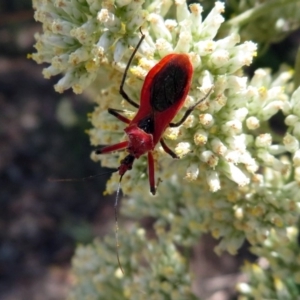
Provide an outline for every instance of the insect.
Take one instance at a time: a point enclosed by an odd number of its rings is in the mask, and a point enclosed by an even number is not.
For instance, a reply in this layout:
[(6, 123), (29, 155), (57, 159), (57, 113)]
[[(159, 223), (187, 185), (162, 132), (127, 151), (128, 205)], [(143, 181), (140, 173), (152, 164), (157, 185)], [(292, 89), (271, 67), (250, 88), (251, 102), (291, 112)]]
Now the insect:
[(140, 101), (140, 105), (130, 99), (124, 89), (125, 80), (131, 63), (145, 36), (140, 29), (141, 34), (141, 38), (129, 59), (121, 82), (119, 92), (124, 99), (138, 110), (134, 118), (131, 120), (122, 115), (122, 111), (117, 109), (109, 108), (108, 112), (123, 122), (127, 124), (124, 130), (127, 136), (126, 140), (116, 144), (106, 146), (96, 150), (96, 154), (104, 154), (119, 150), (127, 149), (128, 155), (121, 162), (117, 170), (120, 176), (114, 207), (115, 209), (115, 227), (117, 258), (120, 269), (124, 274), (120, 261), (118, 250), (118, 229), (117, 208), (120, 189), (121, 181), (125, 173), (132, 169), (134, 161), (144, 154), (148, 155), (148, 171), (150, 190), (153, 195), (156, 193), (153, 151), (156, 145), (160, 143), (165, 152), (169, 154), (172, 158), (179, 158), (167, 145), (162, 137), (164, 132), (168, 126), (173, 127), (180, 126), (197, 106), (209, 96), (211, 90), (201, 99), (187, 109), (180, 121), (173, 123), (171, 121), (183, 105), (190, 88), (193, 72), (193, 67), (187, 54), (170, 54), (166, 56), (149, 71), (145, 79), (141, 92)]
[(122, 115), (120, 110), (109, 108), (108, 112), (113, 115), (121, 121), (128, 125), (124, 130), (127, 136), (127, 140), (113, 145), (106, 146), (97, 150), (95, 154), (104, 154), (119, 150), (126, 149), (128, 154), (121, 162), (118, 170), (120, 177), (120, 183), (124, 174), (129, 170), (131, 170), (134, 160), (147, 153), (148, 161), (148, 171), (150, 190), (153, 195), (156, 193), (153, 151), (156, 145), (160, 143), (164, 151), (169, 154), (172, 158), (179, 158), (167, 145), (162, 136), (167, 127), (177, 127), (184, 123), (184, 122), (195, 108), (210, 95), (211, 90), (201, 99), (187, 109), (181, 120), (175, 123), (171, 122), (174, 117), (183, 105), (190, 88), (193, 72), (193, 67), (187, 54), (170, 54), (166, 56), (150, 70), (145, 79), (141, 92), (140, 101), (140, 105), (131, 100), (124, 89), (124, 85), (129, 67), (137, 51), (145, 37), (141, 30), (141, 38), (130, 58), (126, 67), (120, 86), (119, 92), (126, 101), (138, 109), (137, 113), (134, 118), (130, 120)]

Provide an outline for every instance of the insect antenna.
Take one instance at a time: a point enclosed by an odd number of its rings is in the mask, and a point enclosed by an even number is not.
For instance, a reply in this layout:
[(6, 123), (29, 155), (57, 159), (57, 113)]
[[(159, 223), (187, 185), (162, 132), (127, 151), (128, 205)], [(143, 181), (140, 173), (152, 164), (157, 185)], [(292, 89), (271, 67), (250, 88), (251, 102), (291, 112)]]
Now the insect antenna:
[(117, 210), (119, 197), (120, 193), (121, 185), (121, 181), (123, 177), (121, 174), (118, 186), (116, 193), (115, 204), (114, 204), (115, 222), (115, 233), (116, 247), (116, 251), (118, 263), (120, 269), (123, 274), (124, 274), (124, 271), (121, 265), (119, 254), (119, 246), (118, 229), (118, 214)]
[(111, 174), (118, 171), (118, 169), (114, 170), (113, 170), (97, 174), (88, 176), (87, 177), (79, 178), (48, 178), (48, 181), (51, 182), (75, 182), (86, 181), (91, 180), (97, 177), (103, 176), (109, 174)]

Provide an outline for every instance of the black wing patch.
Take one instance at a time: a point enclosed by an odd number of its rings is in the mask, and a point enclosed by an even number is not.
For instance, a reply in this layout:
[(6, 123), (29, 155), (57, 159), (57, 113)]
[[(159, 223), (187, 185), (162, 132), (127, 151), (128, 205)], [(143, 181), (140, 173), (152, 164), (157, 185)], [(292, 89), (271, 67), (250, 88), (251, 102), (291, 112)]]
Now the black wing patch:
[(168, 64), (157, 73), (153, 79), (153, 83), (151, 87), (150, 102), (153, 109), (157, 111), (162, 112), (169, 108), (181, 99), (185, 91), (186, 86), (188, 79), (188, 75), (185, 68), (175, 63), (171, 62)]
[(138, 122), (137, 126), (144, 131), (149, 134), (153, 134), (154, 132), (154, 122), (153, 115), (149, 116), (148, 116), (142, 119)]

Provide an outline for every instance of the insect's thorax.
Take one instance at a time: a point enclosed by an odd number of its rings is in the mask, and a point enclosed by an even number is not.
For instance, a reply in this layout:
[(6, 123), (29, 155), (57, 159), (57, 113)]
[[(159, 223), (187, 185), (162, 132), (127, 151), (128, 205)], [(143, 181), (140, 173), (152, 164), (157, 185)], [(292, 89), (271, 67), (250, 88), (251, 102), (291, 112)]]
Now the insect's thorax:
[[(160, 140), (165, 130), (169, 123), (169, 119), (158, 127), (157, 124), (159, 121), (156, 115), (151, 112), (151, 114), (142, 118), (139, 116), (135, 117), (129, 125), (125, 130), (125, 132), (127, 135), (129, 143), (128, 149), (129, 153), (133, 154), (137, 158), (142, 155), (147, 153), (148, 151), (152, 151), (156, 145)], [(161, 117), (160, 122), (164, 120)]]
[(151, 120), (141, 120), (141, 123), (130, 123), (128, 127), (126, 127), (124, 131), (127, 135), (128, 139), (128, 146), (127, 148), (128, 152), (136, 158), (138, 158), (142, 155), (148, 152), (153, 150), (155, 146), (155, 144), (153, 140), (153, 129), (152, 127), (153, 125)]

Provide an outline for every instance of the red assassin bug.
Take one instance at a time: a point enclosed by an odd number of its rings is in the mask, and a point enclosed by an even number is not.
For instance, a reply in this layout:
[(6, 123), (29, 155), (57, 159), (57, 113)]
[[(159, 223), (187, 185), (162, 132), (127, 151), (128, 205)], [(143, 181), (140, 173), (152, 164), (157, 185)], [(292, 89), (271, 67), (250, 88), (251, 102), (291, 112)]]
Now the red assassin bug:
[(126, 149), (129, 154), (122, 160), (118, 170), (120, 177), (114, 208), (115, 208), (116, 236), (116, 244), (118, 264), (123, 274), (118, 252), (118, 236), (117, 207), (121, 181), (124, 174), (130, 169), (131, 171), (134, 160), (147, 153), (148, 157), (148, 167), (150, 190), (153, 195), (156, 193), (153, 151), (156, 145), (160, 142), (165, 152), (169, 154), (172, 158), (179, 158), (166, 144), (162, 136), (167, 127), (176, 127), (181, 125), (188, 117), (195, 108), (198, 105), (207, 98), (211, 90), (201, 99), (197, 101), (194, 105), (187, 109), (181, 120), (175, 123), (171, 123), (172, 120), (183, 105), (190, 88), (193, 71), (193, 67), (187, 54), (170, 54), (166, 56), (150, 70), (146, 77), (142, 88), (140, 106), (131, 99), (124, 90), (124, 85), (129, 67), (137, 51), (145, 37), (140, 29), (142, 35), (140, 40), (129, 59), (120, 86), (119, 92), (124, 99), (133, 106), (139, 109), (132, 121), (120, 114), (122, 111), (117, 109), (109, 108), (108, 112), (120, 120), (128, 125), (124, 130), (127, 135), (127, 140), (113, 145), (106, 146), (97, 150), (95, 154), (104, 154), (119, 150)]
[(123, 98), (134, 107), (139, 109), (132, 121), (120, 114), (120, 110), (109, 108), (108, 112), (116, 117), (120, 120), (128, 125), (124, 130), (127, 135), (127, 140), (113, 145), (106, 146), (97, 150), (95, 154), (103, 154), (112, 152), (118, 150), (126, 149), (129, 154), (122, 160), (118, 170), (120, 177), (120, 182), (126, 171), (131, 170), (134, 160), (145, 154), (148, 154), (148, 171), (150, 190), (153, 195), (156, 193), (153, 151), (157, 143), (160, 142), (163, 149), (167, 153), (173, 158), (179, 158), (166, 144), (162, 136), (167, 127), (176, 127), (181, 125), (198, 105), (207, 98), (211, 90), (201, 99), (187, 109), (181, 120), (175, 123), (171, 123), (172, 120), (183, 105), (190, 88), (193, 71), (193, 67), (187, 54), (170, 54), (166, 56), (150, 70), (145, 79), (141, 93), (141, 101), (140, 106), (131, 99), (124, 90), (124, 85), (129, 67), (138, 49), (145, 37), (141, 30), (142, 36), (131, 56), (126, 67), (121, 83), (119, 91)]

